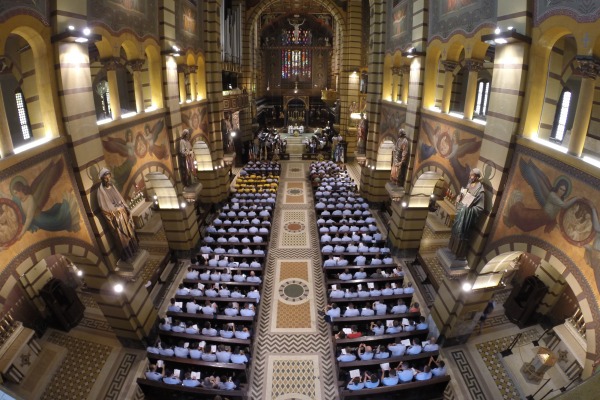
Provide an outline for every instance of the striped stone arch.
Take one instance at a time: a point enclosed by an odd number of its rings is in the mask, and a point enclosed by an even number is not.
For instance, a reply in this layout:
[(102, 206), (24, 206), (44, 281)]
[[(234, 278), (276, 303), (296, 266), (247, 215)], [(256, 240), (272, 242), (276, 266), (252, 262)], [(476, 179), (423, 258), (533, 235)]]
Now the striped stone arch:
[(124, 195), (130, 193), (133, 186), (136, 182), (144, 181), (145, 176), (149, 173), (154, 172), (158, 172), (163, 174), (168, 177), (174, 187), (176, 185), (175, 180), (171, 171), (163, 164), (159, 162), (148, 162), (138, 169), (122, 192)]
[(63, 255), (72, 260), (76, 260), (78, 266), (86, 265), (82, 268), (88, 276), (92, 270), (97, 272), (98, 275), (105, 276), (108, 270), (102, 259), (100, 252), (96, 247), (82, 240), (68, 237), (54, 237), (34, 244), (20, 252), (20, 254), (9, 262), (4, 270), (0, 275), (0, 281), (3, 282), (0, 291), (2, 293), (10, 293), (16, 282), (24, 275), (40, 262), (48, 257), (59, 254)]
[(576, 297), (585, 321), (587, 346), (586, 353), (586, 360), (582, 377), (585, 378), (590, 376), (592, 372), (592, 365), (598, 357), (597, 353), (600, 348), (600, 333), (598, 326), (600, 319), (600, 309), (596, 298), (588, 281), (581, 271), (563, 251), (551, 244), (537, 238), (523, 235), (513, 235), (496, 241), (486, 246), (487, 251), (481, 258), (476, 270), (480, 271), (490, 261), (499, 255), (510, 252), (519, 251), (536, 255), (550, 264), (564, 279), (573, 291)]
[(421, 164), (418, 170), (414, 171), (413, 175), (412, 183), (411, 187), (414, 187), (419, 179), (422, 175), (429, 172), (433, 172), (439, 174), (441, 178), (445, 179), (450, 184), (450, 188), (456, 193), (460, 190), (460, 186), (456, 180), (446, 167), (436, 163), (430, 162), (426, 162)]

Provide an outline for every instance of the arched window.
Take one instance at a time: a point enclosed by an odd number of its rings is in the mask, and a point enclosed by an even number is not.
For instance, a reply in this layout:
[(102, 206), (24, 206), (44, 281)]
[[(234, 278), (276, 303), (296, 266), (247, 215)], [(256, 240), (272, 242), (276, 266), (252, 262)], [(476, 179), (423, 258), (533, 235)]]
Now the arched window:
[(478, 82), (477, 89), (477, 95), (475, 104), (475, 113), (480, 116), (486, 116), (488, 104), (490, 92), (490, 81), (483, 79)]
[(557, 105), (555, 117), (552, 132), (550, 138), (553, 141), (557, 142), (562, 143), (567, 127), (567, 120), (569, 113), (569, 108), (571, 101), (572, 93), (568, 89), (564, 89), (561, 94), (559, 101)]
[(23, 140), (27, 140), (31, 139), (31, 128), (25, 100), (22, 92), (20, 89), (15, 92), (15, 98), (17, 109)]

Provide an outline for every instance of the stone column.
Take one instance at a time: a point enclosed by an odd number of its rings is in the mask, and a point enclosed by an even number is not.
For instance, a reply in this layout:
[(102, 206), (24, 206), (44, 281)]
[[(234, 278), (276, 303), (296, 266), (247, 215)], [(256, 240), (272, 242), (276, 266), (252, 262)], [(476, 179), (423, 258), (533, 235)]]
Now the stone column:
[(188, 66), (190, 85), (190, 97), (191, 101), (195, 101), (198, 97), (197, 79), (196, 81), (198, 67), (196, 66)]
[(463, 114), (465, 119), (473, 120), (474, 109), (477, 91), (477, 80), (479, 71), (483, 68), (483, 61), (475, 59), (466, 59), (466, 67), (469, 72), (468, 77), (468, 82), (466, 92), (465, 102)]
[(187, 92), (185, 84), (185, 80), (186, 76), (189, 76), (189, 72), (188, 67), (187, 65), (178, 65), (177, 67), (178, 77), (179, 95), (180, 99), (180, 103), (186, 103), (187, 99)]
[[(0, 94), (0, 156), (4, 158), (14, 153), (14, 149), (10, 133), (10, 129), (8, 121), (6, 115), (4, 104), (4, 99), (1, 92)], [(0, 57), (0, 71), (5, 71), (5, 73), (10, 73), (9, 64), (8, 59), (4, 57)]]
[(391, 87), (392, 85), (391, 94), (391, 99), (389, 99), (393, 102), (396, 102), (398, 97), (400, 82), (401, 84), (401, 78), (400, 76), (401, 72), (401, 68), (399, 67), (393, 67), (391, 68), (392, 74), (392, 79)]
[(571, 132), (571, 135), (568, 147), (568, 153), (577, 157), (581, 156), (589, 126), (594, 97), (595, 87), (595, 80), (600, 70), (600, 64), (596, 59), (587, 57), (577, 57), (575, 73), (581, 76), (581, 82), (580, 91), (577, 104), (577, 108)]
[(401, 100), (403, 104), (407, 104), (408, 100), (409, 87), (410, 77), (410, 67), (411, 66), (407, 65), (401, 67), (402, 81), (401, 96)]
[(110, 106), (112, 119), (115, 120), (120, 119), (121, 115), (121, 110), (117, 77), (116, 71), (119, 65), (119, 60), (115, 58), (110, 58), (112, 59), (101, 60), (106, 70), (109, 89)]
[(144, 65), (145, 61), (141, 59), (133, 60), (128, 63), (131, 67), (134, 81), (134, 88), (136, 107), (136, 111), (138, 114), (144, 112), (144, 100), (142, 86), (142, 79), (141, 72)]
[(444, 60), (442, 63), (445, 69), (445, 79), (444, 83), (441, 113), (449, 113), (451, 97), (454, 75), (454, 71), (458, 64), (456, 61)]

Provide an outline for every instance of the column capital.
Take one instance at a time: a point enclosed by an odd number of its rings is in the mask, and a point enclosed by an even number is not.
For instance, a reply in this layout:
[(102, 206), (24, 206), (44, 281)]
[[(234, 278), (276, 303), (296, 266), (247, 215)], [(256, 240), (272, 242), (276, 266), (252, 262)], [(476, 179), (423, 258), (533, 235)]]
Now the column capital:
[(107, 71), (115, 71), (121, 64), (120, 59), (116, 58), (109, 58), (105, 59), (102, 59), (101, 62)]
[(12, 73), (12, 63), (11, 59), (3, 55), (0, 55), (0, 74), (7, 74)]
[(483, 68), (483, 60), (473, 59), (465, 59), (465, 65), (466, 69), (470, 72), (478, 72), (482, 70)]
[(402, 71), (401, 68), (402, 67), (391, 67), (392, 75), (400, 75)]
[(599, 60), (592, 56), (576, 56), (574, 64), (574, 73), (582, 77), (587, 78), (595, 79), (600, 73), (600, 60)]
[(453, 72), (456, 68), (458, 66), (458, 62), (457, 61), (447, 60), (442, 60), (442, 65), (444, 66), (445, 72)]
[(405, 74), (410, 73), (410, 65), (404, 65), (400, 67), (400, 70), (401, 74)]
[(186, 75), (187, 75), (190, 73), (189, 68), (189, 66), (184, 64), (178, 64), (177, 69), (178, 73), (182, 73)]
[(188, 66), (189, 73), (196, 73), (198, 69), (198, 66), (194, 66), (196, 65), (192, 66)]
[(133, 59), (135, 60), (128, 61), (127, 65), (129, 65), (133, 71), (141, 71), (145, 63), (145, 60), (141, 59)]

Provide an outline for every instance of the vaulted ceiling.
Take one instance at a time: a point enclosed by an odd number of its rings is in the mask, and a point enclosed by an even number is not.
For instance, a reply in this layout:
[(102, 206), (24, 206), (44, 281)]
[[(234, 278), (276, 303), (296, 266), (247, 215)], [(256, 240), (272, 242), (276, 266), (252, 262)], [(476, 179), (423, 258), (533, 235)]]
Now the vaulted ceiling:
[[(263, 11), (263, 13), (289, 13), (293, 14), (322, 13), (328, 12), (328, 8), (323, 5), (333, 3), (344, 10), (346, 4), (346, 0), (277, 0), (271, 2)], [(259, 4), (262, 0), (246, 0), (247, 8), (253, 7)]]

